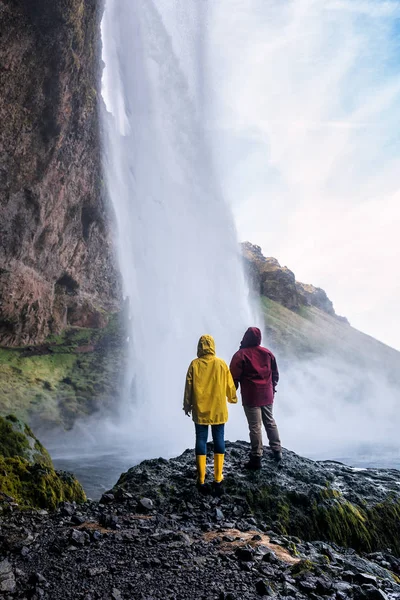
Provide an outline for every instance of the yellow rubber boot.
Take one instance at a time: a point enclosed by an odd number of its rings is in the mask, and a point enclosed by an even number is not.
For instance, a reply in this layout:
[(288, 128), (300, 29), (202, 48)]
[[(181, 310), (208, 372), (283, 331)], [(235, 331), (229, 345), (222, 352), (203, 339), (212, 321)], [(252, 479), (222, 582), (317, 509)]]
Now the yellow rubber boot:
[(223, 479), (224, 454), (214, 454), (214, 481), (217, 483), (221, 483)]
[(197, 483), (200, 485), (204, 485), (205, 481), (206, 471), (206, 455), (196, 455), (197, 477)]

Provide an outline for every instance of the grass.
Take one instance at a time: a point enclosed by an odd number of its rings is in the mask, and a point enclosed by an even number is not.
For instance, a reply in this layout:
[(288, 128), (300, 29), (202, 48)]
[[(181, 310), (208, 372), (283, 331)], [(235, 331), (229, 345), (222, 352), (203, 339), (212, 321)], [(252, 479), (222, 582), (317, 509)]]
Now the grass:
[(124, 362), (124, 345), (118, 315), (111, 315), (108, 326), (104, 329), (70, 328), (58, 336), (52, 336), (47, 339), (45, 344), (33, 349), (30, 353), (26, 348), (14, 349), (0, 348), (0, 414), (13, 413), (26, 422), (40, 421), (42, 425), (61, 425), (69, 429), (78, 417), (89, 414), (113, 401), (118, 394)]

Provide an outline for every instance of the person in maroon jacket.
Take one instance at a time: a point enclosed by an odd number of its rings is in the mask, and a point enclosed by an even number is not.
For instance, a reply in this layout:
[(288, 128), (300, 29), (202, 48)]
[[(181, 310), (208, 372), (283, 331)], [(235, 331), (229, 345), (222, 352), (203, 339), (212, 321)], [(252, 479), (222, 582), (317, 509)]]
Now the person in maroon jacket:
[(243, 407), (248, 421), (251, 446), (250, 461), (245, 465), (247, 469), (257, 470), (261, 468), (261, 460), (263, 452), (262, 433), (262, 424), (263, 422), (269, 440), (269, 444), (275, 459), (279, 462), (282, 458), (281, 443), (277, 426), (273, 416), (273, 404), (276, 387), (279, 380), (279, 373), (275, 357), (271, 351), (261, 346), (261, 331), (255, 327), (249, 327), (242, 340), (239, 351), (234, 354), (230, 364), (230, 370), (237, 389), (240, 382)]

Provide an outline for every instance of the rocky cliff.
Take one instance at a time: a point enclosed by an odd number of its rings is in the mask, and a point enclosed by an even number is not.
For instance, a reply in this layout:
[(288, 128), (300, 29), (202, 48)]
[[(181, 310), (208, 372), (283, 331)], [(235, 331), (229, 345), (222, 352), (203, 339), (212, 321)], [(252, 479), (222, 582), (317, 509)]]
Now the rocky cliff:
[(48, 334), (59, 332), (68, 325), (102, 327), (106, 321), (105, 311), (115, 310), (119, 303), (119, 284), (113, 256), (104, 191), (101, 177), (98, 121), (99, 99), (100, 24), (101, 4), (98, 0), (1, 0), (0, 5), (0, 121), (0, 346), (16, 346), (40, 343)]
[(295, 274), (286, 267), (282, 267), (276, 258), (264, 257), (260, 247), (245, 241), (242, 245), (242, 252), (247, 273), (252, 287), (259, 295), (267, 297), (274, 301), (291, 310), (298, 312), (301, 306), (310, 306), (315, 307), (332, 316), (346, 323), (346, 318), (336, 315), (333, 305), (325, 291), (310, 284), (306, 284), (296, 281)]

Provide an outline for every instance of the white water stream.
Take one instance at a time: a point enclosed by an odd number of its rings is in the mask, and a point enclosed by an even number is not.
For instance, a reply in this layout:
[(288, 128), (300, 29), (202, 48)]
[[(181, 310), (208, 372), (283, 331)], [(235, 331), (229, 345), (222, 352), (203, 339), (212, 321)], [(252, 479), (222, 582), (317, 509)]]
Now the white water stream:
[[(125, 296), (129, 299), (131, 353), (118, 435), (149, 447), (151, 453), (171, 454), (193, 444), (193, 426), (181, 411), (185, 375), (189, 362), (195, 357), (198, 337), (207, 332), (215, 337), (218, 355), (228, 361), (238, 346), (244, 330), (252, 324), (233, 219), (221, 193), (214, 171), (210, 147), (206, 134), (207, 70), (205, 66), (205, 47), (207, 4), (193, 0), (107, 0), (102, 26), (104, 71), (103, 95), (107, 108), (103, 118), (106, 182), (116, 217), (118, 232), (118, 252)], [(227, 437), (247, 436), (241, 406), (231, 410), (236, 413), (227, 428)]]

